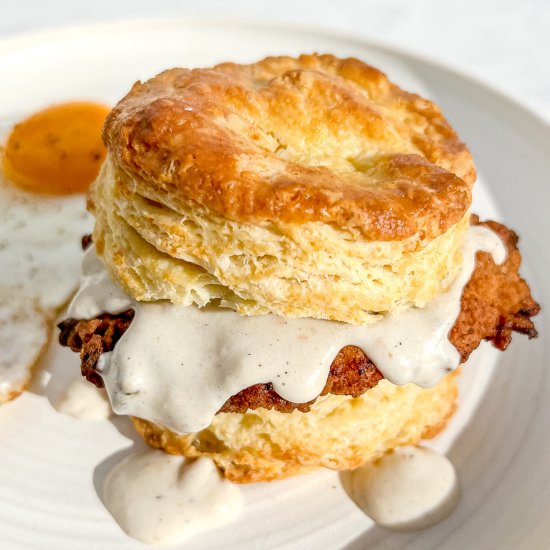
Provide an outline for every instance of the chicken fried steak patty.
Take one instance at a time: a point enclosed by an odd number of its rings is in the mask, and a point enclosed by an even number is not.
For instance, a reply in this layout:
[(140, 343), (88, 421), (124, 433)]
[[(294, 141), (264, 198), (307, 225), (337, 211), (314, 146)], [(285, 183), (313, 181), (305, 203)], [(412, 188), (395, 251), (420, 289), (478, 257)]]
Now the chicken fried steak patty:
[[(462, 296), (460, 312), (448, 338), (458, 351), (462, 362), (466, 361), (472, 351), (477, 348), (482, 340), (492, 341), (498, 349), (505, 350), (510, 342), (514, 331), (525, 334), (531, 339), (538, 334), (531, 319), (541, 309), (532, 297), (528, 286), (518, 273), (521, 257), (517, 247), (518, 238), (514, 232), (494, 221), (480, 222), (478, 216), (472, 216), (472, 224), (483, 225), (495, 231), (506, 245), (508, 255), (503, 265), (496, 265), (489, 253), (478, 252), (476, 266)], [(80, 353), (82, 374), (99, 388), (104, 384), (95, 368), (101, 354), (112, 350), (118, 340), (130, 326), (134, 315), (132, 309), (115, 315), (105, 314), (90, 320), (67, 319), (58, 325), (61, 330), (59, 338), (60, 343)], [(357, 397), (376, 385), (384, 376), (359, 348), (347, 345), (338, 353), (331, 366), (327, 382), (321, 395), (329, 393)], [(249, 409), (264, 408), (287, 413), (297, 409), (306, 413), (314, 401), (298, 404), (284, 400), (274, 391), (271, 382), (249, 387), (228, 399), (219, 412), (231, 412), (244, 413)]]

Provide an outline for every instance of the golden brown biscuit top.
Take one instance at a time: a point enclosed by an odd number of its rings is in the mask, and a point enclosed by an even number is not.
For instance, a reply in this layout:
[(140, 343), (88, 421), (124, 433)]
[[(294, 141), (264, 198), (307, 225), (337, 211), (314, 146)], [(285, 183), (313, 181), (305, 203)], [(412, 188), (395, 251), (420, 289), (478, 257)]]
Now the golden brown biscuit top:
[(179, 204), (198, 203), (231, 220), (256, 223), (280, 221), (286, 223), (324, 222), (347, 231), (359, 230), (365, 238), (375, 240), (400, 240), (421, 232), (427, 239), (443, 233), (462, 218), (470, 205), (475, 171), (470, 153), (434, 103), (399, 89), (380, 71), (356, 59), (339, 59), (330, 55), (304, 55), (297, 58), (271, 57), (250, 65), (226, 63), (207, 69), (172, 69), (134, 87), (108, 116), (103, 135), (114, 161), (134, 179), (137, 193), (177, 210)]

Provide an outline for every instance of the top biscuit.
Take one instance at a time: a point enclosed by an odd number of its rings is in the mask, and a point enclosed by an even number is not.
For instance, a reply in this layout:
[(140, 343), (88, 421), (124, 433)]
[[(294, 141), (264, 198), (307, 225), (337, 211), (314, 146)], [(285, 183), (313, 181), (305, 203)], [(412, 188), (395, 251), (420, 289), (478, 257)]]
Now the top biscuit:
[(471, 187), (475, 179), (475, 169), (469, 151), (433, 103), (392, 84), (384, 73), (356, 59), (339, 59), (330, 55), (303, 55), (297, 58), (271, 57), (250, 65), (224, 63), (209, 69), (171, 69), (144, 83), (137, 83), (107, 118), (103, 136), (114, 163), (131, 177), (140, 195), (175, 208), (198, 204), (231, 221), (258, 223), (277, 221), (287, 224), (321, 222), (346, 231), (358, 231), (365, 240), (398, 241), (417, 235), (430, 240), (444, 233), (463, 218), (471, 205)]

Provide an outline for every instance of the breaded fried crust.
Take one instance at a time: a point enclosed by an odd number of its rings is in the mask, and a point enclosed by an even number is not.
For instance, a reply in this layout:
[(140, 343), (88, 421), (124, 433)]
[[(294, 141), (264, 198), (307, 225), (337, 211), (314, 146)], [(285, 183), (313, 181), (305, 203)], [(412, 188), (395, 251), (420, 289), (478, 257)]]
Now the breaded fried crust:
[[(500, 350), (506, 349), (514, 332), (526, 334), (530, 339), (538, 335), (531, 319), (541, 309), (533, 298), (527, 284), (518, 273), (521, 261), (521, 256), (517, 247), (518, 236), (503, 225), (492, 221), (482, 222), (474, 215), (471, 223), (487, 226), (499, 235), (508, 250), (507, 259), (500, 265), (496, 265), (489, 253), (478, 252), (475, 269), (463, 293), (460, 313), (449, 335), (450, 340), (460, 354), (461, 362), (465, 362), (473, 350), (477, 348), (482, 340), (489, 340)], [(82, 374), (93, 383), (101, 387), (102, 381), (95, 368), (101, 353), (111, 351), (119, 339), (129, 326), (134, 312), (130, 310), (117, 315), (105, 314), (93, 320), (80, 320), (68, 319), (60, 324), (60, 343), (80, 353), (82, 361)], [(383, 377), (376, 367), (358, 347), (346, 346), (338, 354), (332, 363), (326, 385), (321, 395), (330, 394), (357, 397), (376, 385)], [(264, 408), (287, 413), (297, 409), (304, 412), (309, 410), (313, 402), (298, 404), (285, 401), (274, 391), (271, 383), (253, 385), (231, 397), (218, 412), (244, 412), (249, 409)]]

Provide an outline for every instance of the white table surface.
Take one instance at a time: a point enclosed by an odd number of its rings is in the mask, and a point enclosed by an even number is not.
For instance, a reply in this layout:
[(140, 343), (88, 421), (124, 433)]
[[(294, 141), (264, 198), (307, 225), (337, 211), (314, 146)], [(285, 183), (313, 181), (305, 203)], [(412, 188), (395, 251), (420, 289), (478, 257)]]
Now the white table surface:
[(178, 15), (284, 22), (327, 28), (397, 46), (442, 62), (477, 77), (513, 97), (550, 121), (550, 0), (275, 0), (85, 0), (0, 0), (0, 37), (52, 27), (130, 18)]

